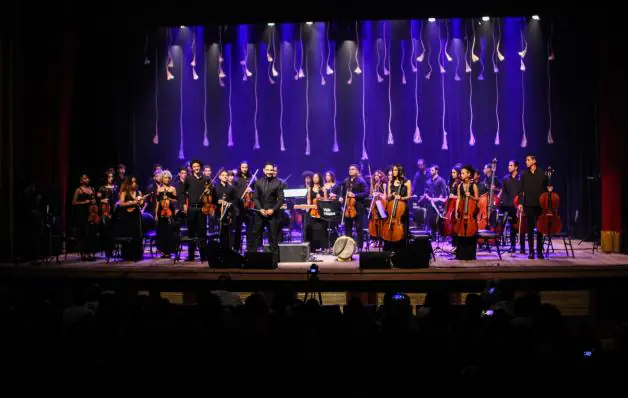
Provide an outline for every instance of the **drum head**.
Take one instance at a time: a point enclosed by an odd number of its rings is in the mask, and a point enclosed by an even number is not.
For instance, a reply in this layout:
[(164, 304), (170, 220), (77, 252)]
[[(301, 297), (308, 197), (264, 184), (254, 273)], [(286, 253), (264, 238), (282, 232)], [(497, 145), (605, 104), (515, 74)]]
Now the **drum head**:
[(357, 245), (355, 241), (350, 237), (344, 236), (340, 236), (336, 241), (333, 248), (334, 254), (337, 258), (338, 261), (347, 261), (351, 260), (353, 256), (357, 251)]

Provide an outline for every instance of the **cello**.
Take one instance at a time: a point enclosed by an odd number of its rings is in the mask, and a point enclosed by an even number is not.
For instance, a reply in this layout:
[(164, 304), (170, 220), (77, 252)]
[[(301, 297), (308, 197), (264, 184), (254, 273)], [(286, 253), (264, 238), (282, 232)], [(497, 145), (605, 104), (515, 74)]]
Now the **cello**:
[(388, 221), (383, 223), (382, 230), (382, 237), (385, 241), (392, 242), (398, 242), (405, 238), (405, 230), (402, 218), (406, 211), (406, 203), (398, 198), (400, 194), (403, 185), (398, 179), (394, 182), (399, 184), (397, 190), (394, 200), (386, 202), (386, 211), (388, 214)]
[[(381, 180), (374, 184), (371, 178), (371, 185), (372, 199), (369, 211), (369, 221), (368, 228), (370, 236), (378, 240), (381, 238), (383, 225), (385, 216), (385, 211), (380, 211), (386, 208), (386, 200), (382, 198), (382, 192), (380, 191), (382, 183)], [(369, 174), (370, 172), (370, 163), (369, 165)]]
[(471, 237), (475, 236), (478, 230), (478, 222), (476, 218), (476, 214), (478, 209), (476, 200), (471, 199), (470, 195), (466, 195), (472, 186), (470, 183), (465, 189), (463, 182), (462, 187), (465, 193), (465, 197), (459, 202), (457, 210), (457, 217), (458, 219), (455, 225), (454, 231), (458, 237)]
[(548, 191), (541, 194), (539, 198), (540, 205), (542, 209), (542, 213), (537, 220), (536, 227), (540, 234), (548, 235), (551, 240), (551, 236), (560, 233), (562, 225), (558, 212), (558, 208), (560, 204), (560, 200), (559, 195), (554, 192), (551, 184), (551, 180), (553, 173), (553, 169), (549, 166), (546, 171), (546, 175), (548, 178)]
[(443, 222), (440, 224), (441, 230), (440, 232), (442, 236), (451, 236), (454, 234), (454, 230), (456, 222), (455, 212), (456, 210), (456, 197), (452, 197), (450, 196), (447, 201), (445, 205), (445, 209), (443, 217)]

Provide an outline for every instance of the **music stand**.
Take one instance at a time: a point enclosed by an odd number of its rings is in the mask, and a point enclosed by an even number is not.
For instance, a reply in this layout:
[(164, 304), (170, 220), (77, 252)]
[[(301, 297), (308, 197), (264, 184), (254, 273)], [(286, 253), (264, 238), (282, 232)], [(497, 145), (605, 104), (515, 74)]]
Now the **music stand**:
[(331, 201), (322, 201), (317, 201), (317, 205), (321, 220), (325, 221), (327, 223), (328, 243), (328, 247), (327, 252), (331, 254), (331, 234), (332, 228), (331, 226), (333, 222), (340, 222), (342, 217), (342, 206), (341, 202), (335, 200)]

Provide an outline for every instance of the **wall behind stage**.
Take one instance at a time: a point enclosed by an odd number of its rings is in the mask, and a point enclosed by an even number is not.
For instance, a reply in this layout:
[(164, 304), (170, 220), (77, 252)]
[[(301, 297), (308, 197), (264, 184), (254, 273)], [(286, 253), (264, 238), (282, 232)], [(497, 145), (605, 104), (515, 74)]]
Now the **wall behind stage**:
[(557, 190), (570, 198), (564, 201), (563, 212), (573, 218), (577, 212), (582, 224), (591, 196), (586, 176), (598, 176), (597, 141), (595, 129), (594, 60), (585, 54), (594, 42), (584, 31), (571, 27), (568, 20), (538, 21), (522, 18), (493, 18), (488, 21), (473, 19), (382, 21), (351, 23), (280, 24), (273, 26), (172, 27), (147, 32), (140, 40), (135, 58), (134, 161), (136, 172), (148, 176), (153, 162), (175, 169), (187, 160), (198, 158), (214, 167), (236, 168), (239, 160), (249, 159), (254, 170), (268, 160), (279, 163), (282, 176), (292, 175), (290, 183), (298, 186), (303, 170), (321, 171), (331, 168), (344, 178), (348, 163), (359, 162), (380, 169), (394, 162), (400, 162), (413, 174), (417, 157), (439, 165), (445, 175), (456, 161), (480, 167), (497, 156), (499, 177), (505, 173), (508, 159), (522, 160), (527, 152), (536, 153), (542, 166), (553, 165)]

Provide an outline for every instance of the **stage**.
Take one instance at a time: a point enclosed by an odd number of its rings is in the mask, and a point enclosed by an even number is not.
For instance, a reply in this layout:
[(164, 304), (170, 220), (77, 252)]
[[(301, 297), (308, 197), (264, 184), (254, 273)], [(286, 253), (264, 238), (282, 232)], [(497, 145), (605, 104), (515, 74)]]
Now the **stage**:
[(48, 281), (65, 282), (75, 280), (91, 280), (106, 284), (125, 281), (137, 286), (148, 288), (158, 285), (163, 288), (184, 290), (200, 284), (213, 284), (220, 276), (228, 274), (238, 291), (251, 291), (268, 289), (289, 283), (298, 289), (307, 287), (307, 271), (313, 263), (317, 264), (320, 271), (317, 289), (324, 291), (380, 291), (391, 288), (407, 291), (424, 291), (437, 287), (445, 287), (450, 290), (471, 291), (481, 290), (488, 280), (497, 280), (511, 285), (515, 288), (544, 290), (553, 289), (586, 289), (603, 284), (625, 283), (628, 278), (628, 255), (593, 252), (591, 243), (574, 244), (575, 257), (567, 256), (560, 239), (554, 242), (555, 252), (546, 260), (528, 260), (527, 255), (504, 253), (500, 261), (496, 252), (478, 251), (478, 259), (473, 261), (459, 261), (447, 254), (437, 254), (435, 261), (431, 261), (429, 268), (419, 269), (397, 268), (363, 270), (359, 268), (359, 255), (354, 256), (353, 261), (341, 262), (328, 255), (315, 255), (309, 262), (293, 263), (280, 263), (276, 269), (211, 268), (205, 263), (184, 261), (173, 264), (173, 260), (151, 257), (148, 252), (140, 262), (114, 262), (107, 264), (103, 256), (92, 262), (83, 262), (75, 255), (70, 255), (58, 263), (54, 260), (48, 264), (0, 265), (0, 275), (4, 278), (18, 279), (44, 278)]

